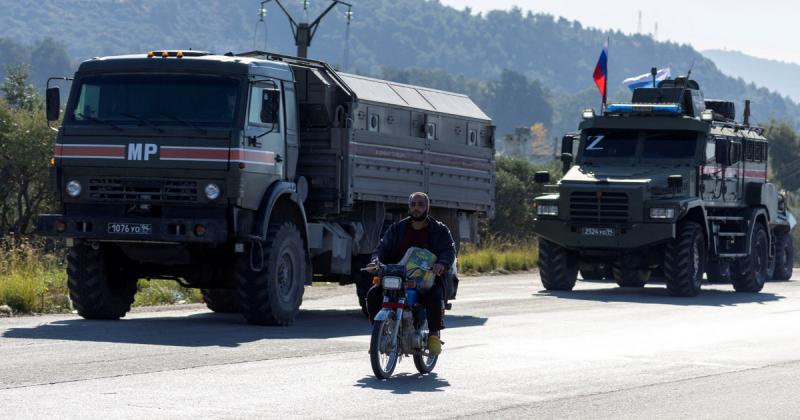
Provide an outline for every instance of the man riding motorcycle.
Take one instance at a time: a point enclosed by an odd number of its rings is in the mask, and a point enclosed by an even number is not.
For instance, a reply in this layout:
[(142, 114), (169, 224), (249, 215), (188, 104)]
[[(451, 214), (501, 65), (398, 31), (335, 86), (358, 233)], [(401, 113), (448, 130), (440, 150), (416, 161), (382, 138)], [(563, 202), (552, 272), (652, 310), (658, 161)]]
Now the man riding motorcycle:
[[(441, 351), (440, 330), (444, 328), (444, 296), (443, 277), (455, 261), (456, 251), (455, 244), (449, 229), (446, 225), (436, 220), (429, 215), (430, 198), (423, 192), (414, 192), (409, 197), (409, 217), (394, 223), (385, 233), (372, 255), (372, 262), (366, 266), (368, 272), (377, 272), (379, 263), (398, 263), (410, 247), (425, 248), (438, 257), (431, 270), (436, 276), (436, 280), (430, 290), (419, 295), (419, 301), (425, 307), (429, 329), (428, 346), (430, 352), (437, 356)], [(369, 290), (366, 297), (367, 310), (372, 321), (381, 308), (383, 293), (381, 285), (377, 284)]]

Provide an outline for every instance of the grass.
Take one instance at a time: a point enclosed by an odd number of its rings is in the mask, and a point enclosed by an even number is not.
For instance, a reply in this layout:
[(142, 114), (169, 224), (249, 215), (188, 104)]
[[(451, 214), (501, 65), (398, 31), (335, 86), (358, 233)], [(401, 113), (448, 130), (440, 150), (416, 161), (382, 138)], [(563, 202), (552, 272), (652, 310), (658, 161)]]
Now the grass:
[(470, 274), (476, 274), (496, 272), (521, 271), (525, 271), (530, 270), (536, 267), (538, 260), (538, 247), (531, 243), (525, 244), (498, 244), (488, 244), (482, 247), (466, 246), (462, 249), (458, 257), (459, 269), (459, 273)]
[[(40, 247), (26, 241), (18, 242), (0, 239), (0, 305), (8, 305), (15, 314), (46, 313), (63, 313), (73, 311), (68, 296), (65, 255), (63, 251), (55, 253), (45, 252)], [(143, 279), (138, 281), (138, 291), (135, 297), (134, 306), (145, 306), (184, 303), (202, 302), (202, 296), (199, 289), (184, 288), (174, 281), (164, 280), (147, 280)]]

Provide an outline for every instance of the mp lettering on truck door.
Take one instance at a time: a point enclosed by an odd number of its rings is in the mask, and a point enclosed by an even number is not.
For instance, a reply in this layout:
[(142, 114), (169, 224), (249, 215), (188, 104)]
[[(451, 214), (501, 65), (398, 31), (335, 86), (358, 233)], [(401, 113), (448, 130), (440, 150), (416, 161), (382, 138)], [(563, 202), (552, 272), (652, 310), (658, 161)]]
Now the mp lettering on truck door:
[(158, 147), (156, 144), (136, 143), (129, 143), (127, 151), (127, 160), (144, 160), (146, 161), (150, 159), (150, 157), (158, 153)]

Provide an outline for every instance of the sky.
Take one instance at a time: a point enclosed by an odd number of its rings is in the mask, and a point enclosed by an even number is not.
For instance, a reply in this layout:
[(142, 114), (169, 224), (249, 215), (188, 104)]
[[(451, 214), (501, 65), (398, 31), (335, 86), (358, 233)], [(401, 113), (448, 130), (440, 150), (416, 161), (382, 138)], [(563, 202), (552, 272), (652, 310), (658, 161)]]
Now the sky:
[(475, 13), (498, 9), (508, 10), (515, 5), (525, 11), (540, 12), (579, 21), (583, 26), (619, 30), (625, 33), (638, 33), (639, 10), (642, 14), (642, 33), (653, 33), (656, 22), (658, 26), (657, 39), (692, 45), (696, 50), (723, 49), (740, 51), (752, 56), (800, 64), (800, 49), (797, 44), (800, 37), (800, 3), (786, 0), (764, 0), (752, 1), (730, 0), (671, 0), (662, 2), (634, 0), (595, 1), (587, 0), (438, 0), (443, 4), (462, 10), (468, 6)]

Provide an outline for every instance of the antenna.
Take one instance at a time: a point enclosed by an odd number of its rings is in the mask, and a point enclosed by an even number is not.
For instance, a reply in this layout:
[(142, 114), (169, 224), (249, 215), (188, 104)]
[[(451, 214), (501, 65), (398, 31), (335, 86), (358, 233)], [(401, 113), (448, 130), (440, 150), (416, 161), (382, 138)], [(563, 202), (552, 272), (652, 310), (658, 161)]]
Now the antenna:
[(654, 25), (654, 35), (653, 37), (656, 42), (658, 38), (658, 22), (656, 21)]
[(640, 10), (638, 11), (638, 15), (637, 34), (641, 35), (642, 31), (642, 11)]
[(348, 7), (348, 11), (345, 13), (347, 25), (346, 27), (345, 38), (344, 54), (343, 61), (342, 70), (345, 71), (347, 70), (349, 62), (349, 50), (350, 26), (353, 14), (352, 7)]
[(281, 9), (288, 19), (292, 28), (297, 48), (297, 56), (301, 58), (307, 58), (308, 49), (322, 19), (336, 6), (340, 4), (348, 7), (348, 13), (352, 8), (352, 4), (339, 0), (330, 0), (331, 4), (311, 23), (308, 22), (309, 18), (308, 13), (309, 0), (302, 0), (303, 8), (306, 17), (305, 22), (297, 22), (287, 10), (284, 6), (281, 0), (274, 0)]

